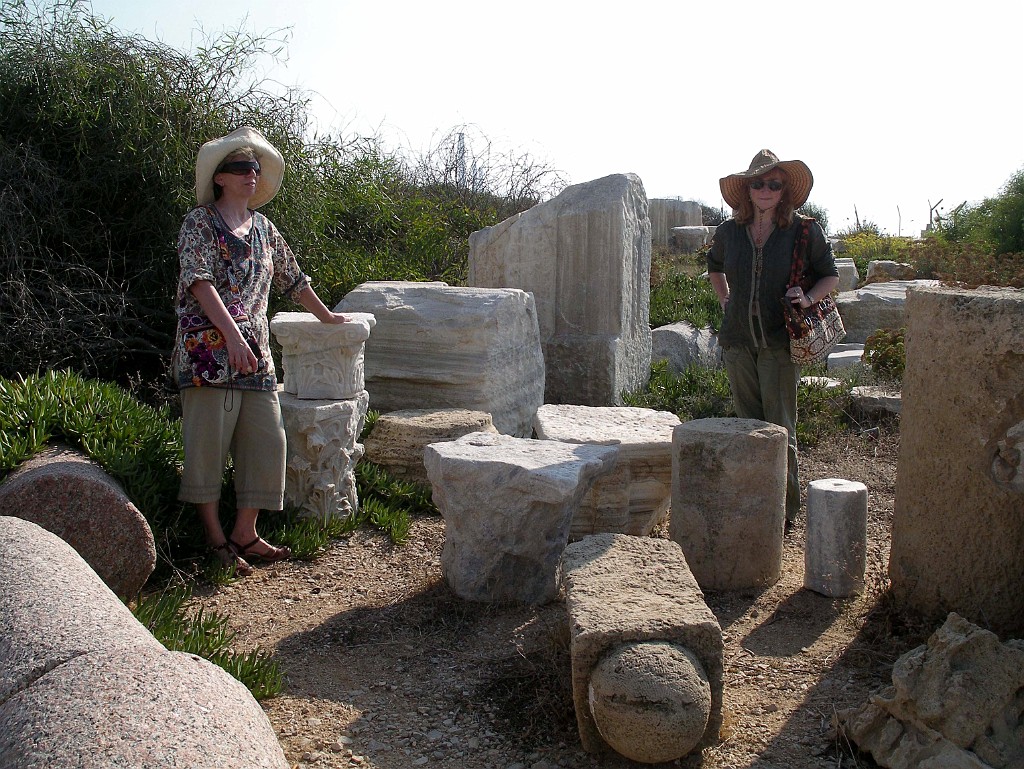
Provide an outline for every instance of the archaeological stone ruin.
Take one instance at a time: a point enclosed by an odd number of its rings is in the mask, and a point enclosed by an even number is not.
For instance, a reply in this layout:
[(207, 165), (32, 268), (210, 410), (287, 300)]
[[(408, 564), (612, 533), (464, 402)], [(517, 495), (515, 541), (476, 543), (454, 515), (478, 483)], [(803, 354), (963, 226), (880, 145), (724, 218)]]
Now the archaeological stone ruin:
[[(633, 174), (617, 174), (567, 188), (554, 198), (470, 236), (469, 285), (494, 288), (514, 287), (530, 293), (536, 304), (545, 371), (544, 403), (600, 406), (621, 405), (621, 392), (641, 388), (648, 379), (651, 356), (649, 317), (651, 230), (647, 199), (640, 178)], [(505, 433), (496, 415), (494, 424)]]

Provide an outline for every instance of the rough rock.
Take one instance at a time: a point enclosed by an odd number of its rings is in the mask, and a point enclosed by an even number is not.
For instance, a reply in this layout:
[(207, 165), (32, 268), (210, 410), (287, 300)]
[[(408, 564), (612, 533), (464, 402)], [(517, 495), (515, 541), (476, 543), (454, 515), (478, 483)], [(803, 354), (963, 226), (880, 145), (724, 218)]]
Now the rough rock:
[(1000, 632), (1024, 633), (1024, 461), (1024, 290), (1005, 288), (962, 289), (937, 287), (912, 289), (907, 296), (906, 369), (902, 386), (903, 404), (889, 573), (895, 597), (922, 612), (943, 618), (950, 610)]
[(136, 595), (155, 569), (156, 555), (153, 533), (148, 523), (120, 485), (97, 464), (79, 452), (64, 448), (51, 448), (23, 464), (8, 476), (0, 487), (0, 514), (15, 516), (36, 523), (66, 541), (84, 558), (106, 584), (118, 595), (129, 597)]
[(921, 767), (950, 767), (1006, 769), (1024, 766), (1024, 724), (1021, 713), (1020, 692), (1024, 690), (1024, 642), (1017, 640), (1002, 644), (994, 633), (981, 629), (952, 612), (925, 644), (900, 657), (893, 667), (891, 687), (873, 696), (865, 706), (839, 713), (842, 730), (863, 751), (869, 752), (880, 765), (892, 769), (917, 769)]
[[(665, 539), (633, 537), (619, 534), (597, 534), (568, 545), (561, 563), (562, 580), (570, 622), (573, 695), (582, 748), (592, 753), (606, 752), (610, 746), (602, 736), (590, 707), (591, 676), (601, 660), (628, 644), (670, 644), (687, 650), (706, 676), (711, 699), (705, 728), (699, 738), (700, 746), (716, 742), (722, 721), (723, 673), (723, 640), (719, 623), (704, 601), (703, 595), (678, 545)], [(631, 708), (627, 714), (634, 718), (646, 708)]]
[(674, 228), (686, 226), (702, 226), (702, 210), (699, 202), (674, 199), (665, 199), (655, 198), (649, 200), (649, 216), (651, 224), (651, 235), (653, 244), (663, 246), (668, 245)]
[[(566, 405), (543, 405), (535, 417), (535, 433), (539, 439), (598, 445), (616, 445), (619, 449), (618, 467), (626, 474), (612, 473), (599, 477), (580, 505), (573, 519), (572, 537), (608, 531), (646, 537), (667, 515), (672, 493), (672, 431), (681, 422), (674, 413), (635, 407), (597, 407)], [(621, 514), (610, 514), (610, 500), (621, 499), (622, 482), (626, 484), (625, 507)]]
[(692, 364), (715, 368), (719, 368), (723, 366), (722, 351), (718, 344), (717, 335), (709, 328), (698, 329), (685, 320), (652, 329), (652, 361), (667, 360), (669, 372), (680, 373)]
[(839, 292), (851, 291), (856, 289), (860, 281), (860, 276), (853, 258), (837, 257), (835, 261), (838, 269), (840, 281), (838, 287)]
[[(475, 286), (514, 287), (533, 293), (547, 374), (543, 402), (601, 406), (622, 404), (621, 393), (641, 388), (649, 377), (651, 346), (649, 320), (651, 232), (647, 200), (640, 178), (633, 174), (617, 174), (567, 188), (555, 198), (471, 235), (468, 283)], [(496, 427), (504, 433), (497, 416), (493, 414)]]
[(870, 284), (893, 281), (914, 281), (917, 277), (917, 272), (910, 264), (887, 260), (875, 260), (868, 263), (867, 272), (865, 283)]
[(425, 448), (424, 458), (435, 501), (445, 521), (445, 543), (440, 564), (446, 580), (458, 596), (474, 601), (514, 601), (531, 604), (548, 602), (557, 596), (557, 565), (568, 540), (572, 514), (597, 477), (612, 468), (618, 459), (618, 448), (518, 438), (490, 433), (473, 433), (451, 442), (431, 444)]
[(364, 345), (376, 321), (369, 313), (353, 313), (350, 321), (340, 324), (324, 324), (311, 313), (279, 312), (270, 320), (270, 329), (282, 347), (283, 391), (302, 399), (348, 399), (357, 397), (364, 389)]
[(590, 676), (589, 702), (595, 723), (603, 739), (621, 755), (641, 763), (659, 763), (673, 761), (687, 755), (703, 739), (711, 713), (711, 690), (705, 671), (692, 652), (680, 646), (665, 642), (643, 642), (623, 645), (611, 651), (597, 663)]
[(673, 434), (673, 486), (669, 532), (671, 539), (679, 544), (694, 575), (702, 588), (710, 590), (734, 590), (774, 584), (781, 575), (785, 509), (788, 433), (784, 427), (757, 420), (733, 418), (691, 420), (676, 427)]
[(862, 343), (842, 343), (835, 346), (833, 353), (829, 354), (826, 363), (826, 367), (827, 371), (835, 372), (864, 366), (863, 358), (864, 346)]
[(867, 285), (859, 289), (838, 294), (835, 300), (846, 330), (846, 342), (863, 344), (869, 336), (879, 329), (897, 329), (906, 326), (904, 306), (907, 292), (910, 287), (937, 286), (939, 281), (931, 280), (899, 281), (894, 280), (889, 282)]
[(497, 433), (489, 413), (462, 409), (417, 409), (391, 412), (378, 417), (364, 443), (367, 459), (384, 467), (396, 477), (424, 484), (429, 484), (424, 461), (424, 449), (428, 444), (453, 441), (465, 435), (475, 432), (486, 432)]
[(670, 229), (670, 243), (679, 251), (685, 253), (693, 253), (711, 241), (711, 228), (702, 226), (677, 226)]
[(850, 394), (853, 407), (860, 415), (871, 418), (896, 415), (900, 414), (902, 409), (902, 400), (900, 391), (878, 386), (859, 386), (851, 388)]
[(365, 378), (372, 408), (381, 412), (414, 409), (460, 408), (490, 413), (496, 430), (507, 435), (530, 436), (534, 412), (544, 401), (544, 363), (533, 297), (517, 288), (456, 288), (440, 283), (368, 282), (351, 291), (336, 308), (340, 312), (371, 312), (378, 322), (365, 346)]

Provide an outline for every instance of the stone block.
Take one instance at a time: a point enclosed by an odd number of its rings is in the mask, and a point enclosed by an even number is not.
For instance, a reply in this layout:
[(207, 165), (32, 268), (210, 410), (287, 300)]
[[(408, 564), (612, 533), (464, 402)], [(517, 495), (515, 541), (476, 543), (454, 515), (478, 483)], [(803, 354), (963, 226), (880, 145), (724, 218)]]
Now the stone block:
[(872, 284), (891, 281), (914, 281), (917, 277), (916, 271), (910, 264), (897, 262), (892, 260), (873, 260), (868, 263), (865, 284)]
[(445, 541), (441, 562), (444, 578), (459, 597), (476, 601), (514, 601), (532, 604), (548, 602), (557, 596), (557, 566), (568, 539), (572, 515), (596, 478), (613, 467), (619, 454), (617, 448), (518, 438), (492, 433), (471, 433), (455, 441), (428, 445), (423, 454), (435, 501), (445, 521)]
[(835, 352), (830, 353), (826, 361), (826, 370), (830, 372), (837, 372), (860, 367), (864, 367), (863, 354), (864, 348), (864, 344), (841, 344), (836, 346)]
[(723, 364), (722, 351), (718, 344), (717, 335), (709, 328), (696, 328), (685, 320), (652, 329), (652, 361), (667, 360), (669, 372), (679, 373), (685, 370), (691, 363), (711, 368), (721, 368)]
[(651, 345), (649, 318), (651, 231), (647, 200), (640, 178), (633, 174), (617, 174), (567, 188), (556, 197), (470, 236), (469, 285), (519, 288), (534, 295), (546, 370), (544, 403), (602, 406), (622, 404), (621, 393), (643, 387), (649, 376)]
[(710, 242), (710, 228), (702, 226), (680, 226), (671, 228), (670, 243), (679, 251), (685, 253), (694, 253)]
[(950, 611), (997, 631), (1020, 634), (1024, 629), (1024, 460), (1024, 290), (1007, 288), (978, 288), (922, 287), (907, 292), (906, 366), (902, 388), (903, 401), (889, 571), (896, 599), (926, 614), (943, 617)]
[(364, 389), (364, 345), (376, 321), (371, 313), (352, 313), (353, 319), (343, 324), (328, 324), (320, 322), (312, 313), (279, 312), (270, 320), (270, 329), (282, 347), (283, 391), (301, 399), (349, 399), (357, 397)]
[[(672, 493), (672, 430), (681, 423), (675, 414), (651, 409), (628, 407), (597, 407), (566, 405), (543, 405), (536, 414), (534, 428), (537, 438), (581, 444), (617, 445), (619, 449), (619, 464), (625, 474), (611, 473), (597, 479), (573, 519), (573, 537), (606, 531), (645, 536), (667, 515)], [(612, 500), (619, 499), (624, 482), (626, 490), (626, 515), (616, 514), (612, 508)]]
[(380, 415), (374, 424), (373, 429), (364, 442), (366, 458), (384, 467), (395, 476), (407, 480), (428, 485), (429, 481), (424, 463), (424, 449), (428, 444), (452, 441), (474, 432), (496, 432), (489, 413), (462, 409), (416, 409), (397, 411)]
[(811, 481), (808, 487), (804, 587), (829, 597), (846, 597), (863, 591), (866, 564), (868, 491), (864, 483), (832, 478)]
[[(723, 643), (720, 625), (709, 608), (679, 546), (669, 540), (600, 533), (568, 545), (562, 558), (561, 571), (570, 628), (573, 696), (581, 744), (590, 753), (608, 752), (609, 746), (637, 761), (673, 761), (696, 747), (716, 743), (722, 720), (723, 676)], [(606, 670), (617, 662), (637, 675), (615, 676)], [(705, 710), (702, 701), (701, 672), (710, 698)]]
[(672, 234), (673, 228), (694, 226), (698, 227), (702, 225), (702, 210), (699, 202), (693, 201), (686, 201), (672, 198), (668, 199), (655, 198), (649, 200), (649, 216), (651, 224), (651, 235), (653, 244), (663, 246), (669, 245)]
[(856, 290), (841, 293), (836, 296), (836, 303), (846, 330), (846, 342), (863, 344), (869, 336), (879, 329), (898, 329), (906, 325), (904, 308), (907, 291), (912, 287), (935, 286), (939, 282), (934, 280), (917, 280), (913, 281), (893, 281), (868, 285)]
[(730, 418), (692, 420), (675, 427), (673, 434), (673, 485), (669, 537), (679, 544), (698, 583), (706, 590), (733, 590), (762, 587), (777, 582), (781, 575), (785, 511), (788, 431), (783, 427), (758, 420)]
[(837, 257), (835, 261), (839, 274), (840, 281), (838, 287), (838, 292), (852, 291), (856, 289), (860, 281), (859, 273), (853, 258)]
[(342, 312), (370, 312), (378, 322), (365, 346), (365, 380), (373, 407), (382, 413), (401, 410), (456, 408), (488, 412), (498, 432), (520, 436), (531, 435), (533, 414), (543, 402), (545, 369), (533, 297), (517, 288), (457, 288), (440, 283), (372, 282), (360, 285), (343, 299), (336, 309)]
[(364, 450), (358, 439), (362, 430), (369, 403), (369, 393), (363, 391), (353, 398), (344, 400), (305, 400), (288, 393), (280, 393), (280, 400), (287, 441), (285, 501), (287, 505), (299, 508), (303, 515), (322, 521), (351, 516), (359, 507), (354, 469)]
[(135, 597), (155, 569), (156, 555), (153, 533), (147, 521), (119, 484), (96, 463), (80, 453), (66, 448), (51, 448), (24, 463), (0, 484), (0, 514), (15, 516), (38, 524), (70, 544), (114, 592), (124, 597)]

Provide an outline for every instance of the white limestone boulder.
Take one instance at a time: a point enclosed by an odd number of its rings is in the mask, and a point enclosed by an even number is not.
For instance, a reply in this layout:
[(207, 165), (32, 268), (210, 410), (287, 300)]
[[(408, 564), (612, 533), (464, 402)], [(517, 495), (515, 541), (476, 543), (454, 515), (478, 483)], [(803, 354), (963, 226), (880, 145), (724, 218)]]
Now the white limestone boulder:
[(917, 272), (910, 264), (898, 262), (891, 260), (874, 260), (869, 262), (867, 267), (866, 284), (870, 284), (894, 281), (914, 281), (917, 277)]
[(697, 328), (685, 320), (656, 328), (652, 330), (652, 361), (666, 360), (670, 372), (679, 373), (685, 370), (691, 363), (711, 368), (720, 368), (723, 364), (722, 351), (718, 343), (717, 334), (709, 328)]
[(596, 407), (548, 404), (539, 408), (535, 418), (534, 429), (538, 438), (577, 444), (616, 445), (619, 449), (619, 464), (626, 472), (625, 515), (614, 517), (590, 513), (595, 508), (608, 508), (607, 500), (617, 496), (623, 479), (613, 473), (598, 478), (574, 517), (572, 537), (605, 531), (646, 536), (666, 517), (672, 498), (672, 447), (673, 431), (681, 422), (674, 413), (635, 407)]
[(671, 227), (670, 243), (679, 251), (686, 253), (691, 253), (695, 252), (705, 245), (710, 242), (710, 228), (703, 226), (680, 226), (682, 227)]
[[(616, 174), (567, 188), (557, 197), (471, 235), (468, 283), (474, 286), (515, 287), (531, 293), (535, 299), (546, 373), (544, 402), (602, 406), (622, 404), (621, 393), (641, 388), (649, 377), (651, 346), (649, 320), (651, 233), (647, 199), (641, 180), (634, 174)], [(503, 431), (494, 413), (495, 425)]]
[(869, 336), (879, 329), (897, 329), (906, 326), (905, 311), (905, 302), (908, 289), (912, 287), (939, 285), (937, 280), (925, 280), (903, 281), (894, 280), (886, 282), (868, 285), (856, 290), (838, 294), (836, 302), (846, 330), (846, 342), (863, 344)]
[(835, 261), (839, 274), (839, 280), (838, 291), (843, 292), (855, 290), (860, 282), (859, 272), (853, 259), (844, 257), (836, 257)]
[(357, 287), (342, 300), (336, 311), (372, 313), (378, 322), (365, 346), (365, 381), (373, 409), (383, 412), (413, 409), (457, 408), (490, 413), (496, 429), (503, 434), (530, 436), (534, 412), (544, 402), (544, 362), (533, 296), (517, 288), (460, 288), (441, 283), (391, 282), (368, 282)]
[(459, 597), (476, 601), (513, 601), (531, 604), (548, 602), (557, 596), (557, 565), (568, 540), (572, 515), (596, 478), (616, 465), (618, 448), (519, 438), (494, 433), (472, 433), (454, 441), (427, 445), (423, 455), (435, 502), (445, 520), (445, 541), (441, 562), (444, 578)]

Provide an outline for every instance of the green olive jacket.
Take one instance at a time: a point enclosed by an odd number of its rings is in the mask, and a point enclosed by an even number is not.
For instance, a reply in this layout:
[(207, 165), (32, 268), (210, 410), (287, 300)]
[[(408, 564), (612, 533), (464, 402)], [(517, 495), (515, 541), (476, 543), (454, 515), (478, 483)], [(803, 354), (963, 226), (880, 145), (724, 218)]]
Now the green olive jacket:
[[(718, 336), (719, 344), (725, 349), (735, 346), (781, 348), (790, 345), (781, 301), (789, 285), (795, 242), (805, 217), (795, 213), (793, 221), (786, 229), (774, 229), (765, 243), (761, 262), (758, 266), (757, 253), (746, 226), (741, 226), (732, 218), (717, 227), (707, 259), (708, 273), (725, 273), (730, 292), (721, 329)], [(808, 286), (827, 276), (839, 277), (830, 243), (818, 223), (812, 219), (810, 228), (804, 275), (809, 279)]]

